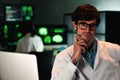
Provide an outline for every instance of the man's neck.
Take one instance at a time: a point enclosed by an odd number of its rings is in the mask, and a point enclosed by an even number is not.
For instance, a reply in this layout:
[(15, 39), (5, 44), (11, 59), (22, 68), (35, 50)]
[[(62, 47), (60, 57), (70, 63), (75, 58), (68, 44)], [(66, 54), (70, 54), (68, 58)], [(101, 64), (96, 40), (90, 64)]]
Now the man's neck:
[(92, 49), (90, 48), (92, 47), (95, 40), (95, 38), (91, 39), (91, 41), (86, 45), (88, 45), (88, 49)]

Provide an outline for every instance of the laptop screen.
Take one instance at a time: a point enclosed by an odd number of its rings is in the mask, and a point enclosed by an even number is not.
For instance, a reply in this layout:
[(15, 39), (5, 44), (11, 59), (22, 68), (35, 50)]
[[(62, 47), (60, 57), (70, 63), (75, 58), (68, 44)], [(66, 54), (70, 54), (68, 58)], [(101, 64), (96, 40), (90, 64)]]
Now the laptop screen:
[(0, 51), (0, 80), (39, 80), (38, 73), (37, 60), (35, 55), (29, 54), (18, 53), (10, 52), (4, 52)]

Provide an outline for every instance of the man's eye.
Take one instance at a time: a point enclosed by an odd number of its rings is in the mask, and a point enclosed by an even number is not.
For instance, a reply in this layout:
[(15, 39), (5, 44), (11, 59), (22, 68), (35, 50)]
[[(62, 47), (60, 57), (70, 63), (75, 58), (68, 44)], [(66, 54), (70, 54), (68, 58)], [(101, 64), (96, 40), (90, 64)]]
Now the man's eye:
[(86, 23), (82, 23), (82, 26), (87, 26), (87, 24)]

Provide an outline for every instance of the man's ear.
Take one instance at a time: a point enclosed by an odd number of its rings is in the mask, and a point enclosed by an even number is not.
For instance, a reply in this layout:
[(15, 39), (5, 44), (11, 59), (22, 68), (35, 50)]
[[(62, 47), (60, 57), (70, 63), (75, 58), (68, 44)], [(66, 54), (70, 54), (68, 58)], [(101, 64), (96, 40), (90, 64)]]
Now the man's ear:
[(72, 24), (76, 32), (77, 29), (77, 26), (75, 22), (73, 21), (72, 20)]

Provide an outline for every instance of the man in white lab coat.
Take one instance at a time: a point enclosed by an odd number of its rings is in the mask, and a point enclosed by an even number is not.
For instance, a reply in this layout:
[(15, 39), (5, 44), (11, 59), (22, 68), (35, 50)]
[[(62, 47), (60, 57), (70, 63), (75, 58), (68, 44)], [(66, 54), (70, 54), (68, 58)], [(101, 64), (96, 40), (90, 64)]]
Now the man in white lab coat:
[(120, 46), (117, 44), (112, 43), (103, 41), (101, 41), (94, 36), (96, 31), (96, 29), (100, 22), (100, 16), (98, 10), (93, 6), (89, 4), (83, 4), (85, 5), (78, 6), (72, 15), (72, 23), (77, 35), (74, 37), (74, 41), (73, 45), (69, 47), (57, 54), (55, 60), (52, 71), (51, 80), (120, 80)]

